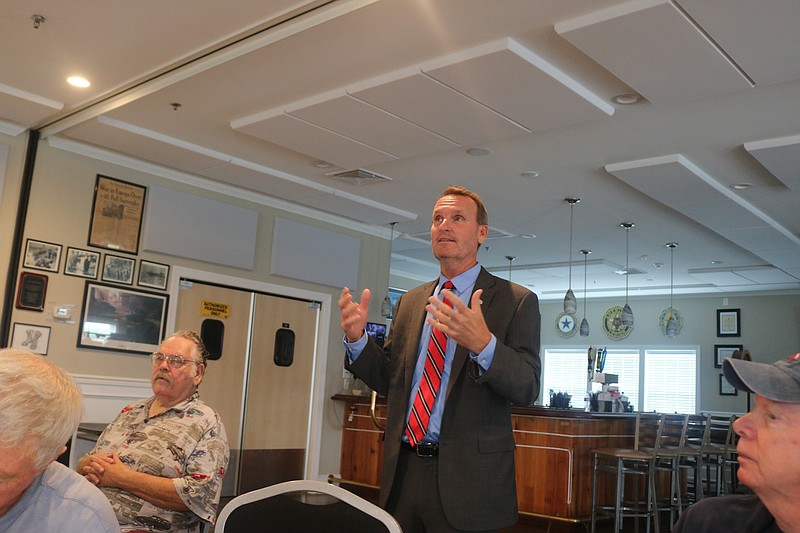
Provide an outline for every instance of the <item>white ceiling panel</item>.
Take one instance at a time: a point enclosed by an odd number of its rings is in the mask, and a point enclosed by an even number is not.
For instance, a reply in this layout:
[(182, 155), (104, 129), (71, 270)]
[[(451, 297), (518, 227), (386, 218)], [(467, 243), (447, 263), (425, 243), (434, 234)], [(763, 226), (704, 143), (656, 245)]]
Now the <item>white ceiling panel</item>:
[(511, 39), (505, 39), (458, 53), (421, 66), (424, 73), (496, 111), (532, 131), (538, 131), (600, 119), (613, 114), (615, 110), (611, 105), (540, 56)]
[[(399, 158), (409, 157), (456, 147), (456, 143), (371, 105), (347, 95), (343, 95), (304, 107), (287, 109), (288, 114), (382, 151)], [(357, 166), (364, 166), (363, 162)]]
[(61, 108), (44, 101), (35, 101), (28, 98), (22, 98), (17, 94), (13, 94), (10, 87), (5, 86), (6, 90), (0, 87), (0, 108), (9, 110), (4, 115), (5, 119), (22, 124), (26, 124), (37, 123)]
[[(763, 165), (766, 169), (791, 190), (800, 192), (800, 135), (745, 143), (744, 148)], [(795, 53), (800, 58), (800, 47)]]
[(668, 0), (634, 0), (555, 24), (556, 32), (618, 77), (654, 104), (680, 102), (714, 96), (750, 88), (752, 84), (726, 55), (688, 18)]
[[(638, 190), (654, 198), (667, 205), (673, 206), (697, 203), (703, 204), (720, 198), (720, 193), (707, 184), (698, 181), (697, 176), (682, 162), (683, 158), (679, 155), (669, 155), (632, 161), (609, 164), (604, 167), (607, 171)], [(692, 190), (691, 196), (686, 194), (686, 190)]]
[[(303, 204), (308, 206), (315, 207), (326, 212), (339, 214), (348, 218), (369, 224), (381, 225), (384, 226), (391, 223), (404, 220), (405, 218), (380, 207), (355, 203), (350, 198), (336, 194), (314, 196), (303, 199)], [(380, 185), (372, 185), (375, 187), (380, 187)]]
[(800, 78), (800, 3), (795, 0), (779, 0), (760, 2), (749, 0), (676, 0), (690, 15), (758, 85), (775, 84)]
[(738, 275), (731, 271), (709, 272), (695, 272), (690, 270), (689, 274), (705, 282), (719, 287), (728, 286), (734, 286), (756, 284), (753, 281)]
[(282, 112), (265, 118), (247, 119), (232, 122), (230, 126), (239, 131), (296, 151), (315, 159), (323, 160), (343, 168), (357, 168), (394, 160), (395, 156), (305, 121)]
[(740, 243), (756, 254), (766, 250), (796, 249), (796, 253), (800, 254), (800, 249), (787, 237), (770, 226), (759, 226), (761, 227), (739, 228), (721, 228), (718, 232), (723, 236), (736, 243)]
[(124, 129), (110, 125), (115, 123), (122, 124), (117, 121), (110, 121), (106, 123), (97, 119), (80, 124), (69, 131), (70, 138), (138, 157), (146, 161), (157, 161), (161, 164), (188, 172), (195, 172), (204, 168), (218, 165), (224, 161), (219, 158), (203, 154), (196, 150), (191, 150), (165, 142), (161, 139), (156, 139)]
[(792, 283), (797, 281), (795, 278), (776, 268), (770, 267), (764, 267), (766, 268), (738, 269), (735, 272), (740, 276), (758, 284), (787, 283)]
[[(607, 165), (606, 170), (643, 193), (709, 228), (738, 245), (758, 255), (764, 250), (794, 250), (800, 257), (800, 240), (761, 210), (747, 202), (680, 154)], [(680, 176), (680, 187), (665, 191), (662, 181), (667, 176)], [(788, 259), (783, 263), (772, 263), (779, 267), (792, 265), (797, 259)]]
[(499, 139), (530, 132), (525, 128), (483, 105), (448, 87), (415, 69), (413, 73), (390, 81), (374, 83), (363, 88), (354, 88), (348, 91), (354, 97), (394, 114), (462, 145), (467, 145), (495, 139)]
[[(271, 196), (291, 201), (302, 200), (316, 193), (304, 184), (299, 184), (255, 170), (230, 163), (225, 163), (201, 170), (198, 174), (218, 181), (250, 190), (260, 192), (268, 191)], [(318, 191), (320, 195), (325, 194)]]

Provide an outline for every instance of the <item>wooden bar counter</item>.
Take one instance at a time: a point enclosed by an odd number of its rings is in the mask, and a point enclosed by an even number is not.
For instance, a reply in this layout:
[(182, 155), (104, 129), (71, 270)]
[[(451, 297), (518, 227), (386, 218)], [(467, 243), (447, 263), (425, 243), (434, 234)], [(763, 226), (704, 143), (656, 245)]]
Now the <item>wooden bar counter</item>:
[[(633, 445), (635, 426), (635, 414), (590, 413), (574, 409), (557, 409), (535, 406), (512, 409), (512, 420), (516, 444), (516, 478), (519, 509), (521, 514), (573, 522), (589, 520), (591, 515), (592, 479), (592, 449), (606, 447), (629, 447)], [(383, 454), (382, 431), (374, 425), (370, 413), (370, 396), (339, 395), (332, 398), (345, 403), (340, 471), (342, 482), (378, 488)], [(613, 483), (601, 475), (600, 502), (613, 502)], [(375, 414), (380, 424), (385, 423), (385, 405), (379, 397)]]

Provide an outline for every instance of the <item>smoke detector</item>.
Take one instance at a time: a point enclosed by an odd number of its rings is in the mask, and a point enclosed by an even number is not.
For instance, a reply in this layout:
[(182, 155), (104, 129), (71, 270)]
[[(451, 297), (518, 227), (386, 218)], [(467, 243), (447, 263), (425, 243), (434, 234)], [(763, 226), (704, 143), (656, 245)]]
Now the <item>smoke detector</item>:
[(375, 183), (391, 181), (393, 179), (362, 169), (355, 169), (351, 170), (347, 170), (329, 173), (325, 174), (335, 179), (352, 185), (359, 186), (366, 185)]

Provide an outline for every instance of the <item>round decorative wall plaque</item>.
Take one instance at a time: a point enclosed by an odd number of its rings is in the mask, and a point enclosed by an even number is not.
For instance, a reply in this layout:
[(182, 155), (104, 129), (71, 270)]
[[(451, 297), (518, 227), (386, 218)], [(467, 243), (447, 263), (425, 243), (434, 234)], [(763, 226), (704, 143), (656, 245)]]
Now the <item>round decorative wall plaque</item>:
[(603, 316), (602, 321), (602, 327), (606, 335), (610, 338), (616, 340), (620, 340), (626, 338), (633, 329), (633, 326), (626, 326), (622, 324), (622, 320), (621, 316), (624, 309), (620, 306), (615, 306), (608, 309)]
[(562, 312), (556, 317), (555, 324), (555, 329), (560, 336), (567, 338), (572, 336), (578, 331), (577, 322), (574, 314), (569, 314)]

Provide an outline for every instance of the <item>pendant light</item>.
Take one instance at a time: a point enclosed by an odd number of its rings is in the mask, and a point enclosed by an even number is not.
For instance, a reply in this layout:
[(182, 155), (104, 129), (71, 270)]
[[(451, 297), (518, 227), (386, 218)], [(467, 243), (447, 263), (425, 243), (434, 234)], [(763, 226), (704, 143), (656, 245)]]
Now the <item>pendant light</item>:
[[(389, 318), (392, 314), (393, 308), (391, 300), (388, 293), (388, 288), (387, 292), (381, 304), (381, 315), (385, 318)], [(391, 253), (393, 241), (394, 227), (397, 222), (393, 222), (390, 224), (391, 228), (390, 247), (389, 254), (390, 264), (391, 262)]]
[(587, 297), (586, 299), (587, 287), (587, 262), (588, 256), (592, 251), (587, 249), (583, 249), (579, 251), (584, 255), (584, 295), (583, 318), (580, 324), (579, 329), (580, 336), (585, 337), (589, 336), (590, 332), (589, 324), (586, 318), (586, 305)]
[(670, 248), (671, 261), (670, 274), (670, 305), (668, 311), (668, 319), (665, 328), (666, 335), (671, 338), (676, 336), (678, 332), (677, 322), (675, 316), (675, 311), (673, 305), (674, 277), (674, 250), (678, 245), (678, 243), (670, 242), (665, 245)]
[(573, 215), (574, 205), (580, 202), (580, 198), (566, 198), (565, 201), (570, 204), (570, 222), (569, 245), (569, 286), (564, 298), (563, 307), (565, 314), (574, 314), (577, 310), (577, 302), (571, 287), (572, 271), (572, 248), (573, 226)]
[(629, 286), (628, 284), (629, 270), (628, 257), (629, 247), (628, 249), (629, 241), (629, 230), (636, 225), (632, 222), (627, 221), (621, 223), (620, 226), (624, 228), (626, 232), (626, 252), (625, 275), (625, 304), (621, 316), (622, 325), (627, 326), (634, 326), (634, 318), (632, 310), (628, 302), (628, 290)]
[(508, 279), (508, 281), (511, 281), (512, 263), (515, 258), (515, 256), (508, 255), (506, 258), (509, 262)]

